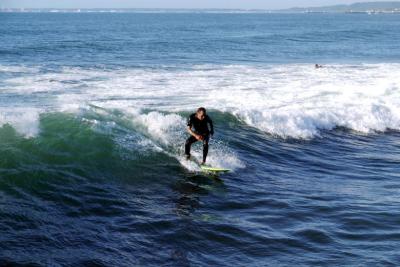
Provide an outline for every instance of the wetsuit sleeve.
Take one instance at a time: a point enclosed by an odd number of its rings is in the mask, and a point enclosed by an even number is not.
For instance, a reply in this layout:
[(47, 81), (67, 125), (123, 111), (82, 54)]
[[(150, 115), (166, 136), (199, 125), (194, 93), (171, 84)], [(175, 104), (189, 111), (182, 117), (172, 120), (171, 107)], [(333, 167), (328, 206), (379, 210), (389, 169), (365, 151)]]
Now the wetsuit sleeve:
[(210, 134), (213, 135), (214, 135), (214, 130), (213, 123), (210, 117), (208, 117), (208, 122), (210, 126)]
[(189, 116), (187, 121), (187, 125), (188, 127), (192, 127), (193, 125), (193, 121), (192, 116)]

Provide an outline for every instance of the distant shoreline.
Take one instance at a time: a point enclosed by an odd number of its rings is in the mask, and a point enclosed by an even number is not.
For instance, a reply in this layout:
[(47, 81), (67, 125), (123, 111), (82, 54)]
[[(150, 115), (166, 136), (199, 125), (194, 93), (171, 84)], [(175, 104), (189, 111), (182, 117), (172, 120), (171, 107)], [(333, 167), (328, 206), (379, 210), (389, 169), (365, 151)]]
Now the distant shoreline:
[(119, 9), (111, 8), (84, 8), (80, 9), (74, 8), (67, 8), (63, 9), (53, 8), (1, 8), (0, 13), (182, 13), (217, 14), (289, 14), (400, 14), (400, 9), (388, 10), (374, 10), (356, 11), (352, 10), (338, 11), (316, 10), (311, 9), (303, 9), (299, 10), (295, 9), (275, 10), (253, 9), (174, 9), (162, 8), (158, 9), (148, 8), (117, 8)]

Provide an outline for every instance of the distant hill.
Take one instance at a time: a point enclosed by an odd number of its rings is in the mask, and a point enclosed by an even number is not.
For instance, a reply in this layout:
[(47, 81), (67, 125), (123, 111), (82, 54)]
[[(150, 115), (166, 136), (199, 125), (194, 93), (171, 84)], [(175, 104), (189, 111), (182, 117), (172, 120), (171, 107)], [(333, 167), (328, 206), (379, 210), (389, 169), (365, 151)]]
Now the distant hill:
[(312, 7), (302, 8), (296, 7), (283, 10), (279, 10), (285, 12), (296, 12), (294, 13), (301, 12), (301, 13), (308, 12), (344, 12), (342, 13), (349, 12), (369, 12), (400, 13), (400, 1), (395, 1), (397, 2), (391, 1), (393, 2), (364, 2), (356, 3), (348, 5), (338, 5), (319, 7)]
[(287, 9), (276, 10), (256, 9), (213, 9), (215, 8), (207, 9), (200, 9), (170, 8), (172, 9), (164, 8), (81, 8), (83, 9), (75, 8), (0, 8), (0, 12), (39, 12), (68, 13), (72, 12), (75, 13), (106, 12), (115, 13), (113, 12), (122, 13), (400, 13), (400, 0), (397, 1), (377, 2), (360, 2), (348, 5), (337, 5), (317, 7), (295, 7)]

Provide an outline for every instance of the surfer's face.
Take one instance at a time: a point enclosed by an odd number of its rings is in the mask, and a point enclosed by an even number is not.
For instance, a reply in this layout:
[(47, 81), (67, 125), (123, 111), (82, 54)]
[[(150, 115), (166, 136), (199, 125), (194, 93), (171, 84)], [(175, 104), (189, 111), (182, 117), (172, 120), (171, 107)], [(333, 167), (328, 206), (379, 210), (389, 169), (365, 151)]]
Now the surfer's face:
[(198, 111), (197, 113), (197, 117), (199, 120), (203, 120), (205, 117), (205, 113), (202, 111)]

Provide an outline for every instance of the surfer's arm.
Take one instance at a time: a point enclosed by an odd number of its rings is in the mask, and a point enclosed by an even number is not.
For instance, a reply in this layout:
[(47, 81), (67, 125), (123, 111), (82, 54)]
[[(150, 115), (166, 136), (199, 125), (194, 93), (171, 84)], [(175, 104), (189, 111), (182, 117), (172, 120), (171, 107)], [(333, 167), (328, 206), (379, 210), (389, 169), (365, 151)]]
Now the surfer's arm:
[(211, 118), (208, 117), (208, 121), (210, 128), (210, 134), (213, 135), (214, 135), (214, 130), (213, 123), (211, 119)]
[(187, 126), (187, 130), (190, 135), (194, 137), (198, 140), (199, 140), (200, 136), (194, 131), (192, 130), (193, 124), (193, 115), (188, 118)]
[(196, 137), (196, 133), (193, 131), (191, 126), (187, 126), (187, 130), (189, 134), (195, 137)]
[(193, 131), (191, 126), (187, 126), (187, 129), (188, 133), (194, 137), (198, 140), (202, 139), (201, 138), (201, 136), (197, 134), (197, 133)]
[(194, 137), (197, 138), (197, 134), (192, 130), (193, 123), (192, 122), (192, 117), (191, 115), (188, 119), (187, 126), (187, 132)]
[(188, 120), (187, 126), (187, 130), (190, 135), (194, 137), (198, 140), (200, 139), (200, 137), (196, 132), (192, 130), (193, 125), (192, 120), (192, 116), (190, 116)]

